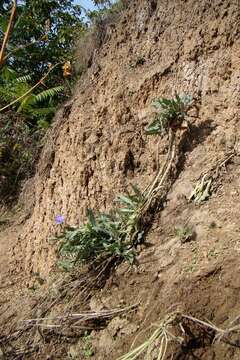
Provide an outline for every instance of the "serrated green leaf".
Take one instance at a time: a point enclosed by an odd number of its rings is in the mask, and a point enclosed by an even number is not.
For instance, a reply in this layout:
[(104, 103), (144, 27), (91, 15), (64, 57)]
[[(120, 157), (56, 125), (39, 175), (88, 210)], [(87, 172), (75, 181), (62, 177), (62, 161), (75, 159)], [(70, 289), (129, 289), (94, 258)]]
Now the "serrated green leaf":
[(160, 125), (156, 125), (152, 126), (150, 125), (149, 127), (145, 129), (145, 133), (148, 135), (155, 135), (160, 133), (161, 131), (160, 127), (158, 126)]
[(58, 94), (62, 92), (63, 92), (64, 88), (63, 86), (59, 86), (45, 90), (40, 93), (36, 95), (35, 94), (35, 99), (33, 103), (34, 104), (45, 101), (52, 98)]
[(132, 206), (130, 207), (134, 207), (134, 203), (133, 202), (130, 198), (125, 196), (121, 194), (119, 196), (118, 194), (117, 200), (118, 200), (123, 203)]

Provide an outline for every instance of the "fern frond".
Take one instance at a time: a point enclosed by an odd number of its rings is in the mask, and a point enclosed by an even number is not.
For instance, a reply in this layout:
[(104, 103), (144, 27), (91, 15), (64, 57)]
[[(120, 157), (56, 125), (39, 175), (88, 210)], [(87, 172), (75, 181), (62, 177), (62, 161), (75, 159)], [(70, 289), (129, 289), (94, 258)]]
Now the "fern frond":
[(33, 94), (31, 94), (27, 96), (21, 101), (19, 108), (18, 106), (17, 112), (27, 112), (31, 111), (32, 107), (32, 104), (35, 98), (35, 95)]
[(11, 101), (14, 97), (14, 93), (6, 86), (1, 85), (0, 88), (0, 99), (6, 102), (7, 102)]
[(19, 83), (24, 83), (28, 81), (31, 81), (32, 76), (30, 75), (32, 74), (27, 74), (29, 75), (26, 75), (16, 78), (16, 81)]
[(64, 89), (64, 87), (62, 86), (57, 86), (43, 91), (35, 96), (35, 99), (33, 103), (35, 104), (40, 102), (45, 101), (52, 98), (63, 91)]
[(40, 108), (33, 108), (31, 107), (29, 111), (31, 113), (35, 116), (40, 116), (49, 115), (53, 114), (56, 110), (56, 107), (52, 107)]
[(5, 65), (1, 70), (1, 78), (3, 81), (4, 82), (6, 81), (7, 82), (15, 80), (17, 75), (16, 71), (14, 70), (9, 66)]
[(24, 82), (14, 82), (12, 85), (13, 90), (15, 94), (15, 98), (18, 98), (28, 92), (31, 87), (28, 83)]

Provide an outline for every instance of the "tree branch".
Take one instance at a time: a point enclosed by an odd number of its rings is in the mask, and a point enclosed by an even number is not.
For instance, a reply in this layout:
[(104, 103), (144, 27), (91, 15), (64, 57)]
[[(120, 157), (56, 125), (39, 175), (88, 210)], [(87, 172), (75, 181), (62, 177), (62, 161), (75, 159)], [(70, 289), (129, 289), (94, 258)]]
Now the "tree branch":
[(6, 47), (7, 44), (10, 36), (11, 31), (13, 27), (15, 15), (16, 15), (17, 5), (17, 0), (13, 0), (13, 4), (10, 17), (8, 24), (7, 29), (5, 33), (3, 41), (0, 52), (0, 68), (3, 66), (4, 62), (4, 54)]

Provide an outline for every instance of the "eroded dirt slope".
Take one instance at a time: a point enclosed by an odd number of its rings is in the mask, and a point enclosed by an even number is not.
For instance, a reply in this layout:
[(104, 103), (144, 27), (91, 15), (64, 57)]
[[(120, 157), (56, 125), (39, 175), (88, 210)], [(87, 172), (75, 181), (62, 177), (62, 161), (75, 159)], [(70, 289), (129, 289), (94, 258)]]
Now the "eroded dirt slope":
[[(200, 142), (197, 152), (204, 151), (205, 161), (198, 164), (207, 167), (212, 159), (212, 151), (217, 157), (226, 150), (225, 142), (237, 135), (239, 96), (239, 10), (237, 2), (219, 1), (155, 2), (147, 1), (140, 4), (133, 1), (129, 10), (125, 13), (112, 31), (110, 38), (103, 48), (95, 57), (95, 62), (85, 78), (80, 83), (78, 92), (74, 98), (71, 109), (59, 116), (44, 152), (35, 182), (36, 200), (34, 211), (26, 226), (26, 231), (24, 235), (28, 241), (27, 253), (24, 245), (24, 254), (26, 254), (26, 267), (44, 273), (48, 272), (52, 263), (52, 252), (46, 241), (55, 230), (54, 217), (58, 214), (63, 214), (69, 223), (75, 224), (85, 218), (85, 211), (88, 206), (98, 209), (108, 207), (117, 192), (131, 181), (144, 185), (153, 177), (156, 139), (148, 139), (144, 133), (144, 128), (149, 120), (148, 115), (153, 99), (160, 96), (172, 96), (175, 91), (197, 97), (200, 109), (195, 125), (207, 128), (211, 126), (215, 127), (208, 139), (200, 138), (201, 134), (196, 134), (195, 142)], [(144, 65), (138, 64), (139, 59), (143, 59)]]
[[(18, 241), (11, 253), (11, 268), (14, 273), (30, 276), (37, 273), (46, 281), (55, 262), (55, 249), (48, 239), (59, 230), (54, 223), (54, 216), (63, 214), (69, 224), (77, 224), (84, 220), (87, 207), (98, 209), (107, 209), (118, 192), (131, 182), (143, 189), (154, 176), (156, 169), (156, 155), (157, 139), (145, 137), (144, 128), (151, 118), (153, 99), (161, 96), (172, 97), (175, 91), (192, 95), (196, 100), (197, 109), (193, 111), (192, 125), (189, 131), (184, 133), (178, 149), (180, 156), (173, 172), (174, 183), (164, 205), (163, 211), (157, 215), (147, 239), (149, 246), (140, 253), (138, 267), (132, 270), (125, 264), (120, 266), (102, 293), (102, 301), (107, 307), (140, 302), (140, 309), (119, 326), (112, 325), (95, 336), (95, 359), (114, 359), (128, 349), (137, 332), (158, 319), (173, 305), (180, 303), (184, 311), (213, 321), (222, 327), (239, 312), (239, 261), (240, 167), (239, 109), (240, 105), (240, 46), (239, 29), (240, 11), (238, 1), (193, 1), (133, 1), (107, 33), (108, 39), (104, 45), (94, 56), (93, 64), (80, 82), (72, 102), (60, 111), (42, 155), (35, 181), (35, 205), (32, 215), (26, 222)], [(214, 347), (200, 341), (197, 345), (176, 351), (175, 359), (238, 359), (240, 355), (237, 349), (230, 347)], [(187, 200), (200, 177), (210, 171), (213, 177), (213, 196), (202, 205), (197, 206)], [(187, 225), (193, 227), (196, 235), (193, 241), (182, 243), (175, 233), (175, 228)], [(166, 151), (166, 140), (160, 142), (160, 160)], [(70, 346), (66, 345), (64, 351), (55, 358), (66, 358)], [(82, 350), (76, 345), (77, 352)]]

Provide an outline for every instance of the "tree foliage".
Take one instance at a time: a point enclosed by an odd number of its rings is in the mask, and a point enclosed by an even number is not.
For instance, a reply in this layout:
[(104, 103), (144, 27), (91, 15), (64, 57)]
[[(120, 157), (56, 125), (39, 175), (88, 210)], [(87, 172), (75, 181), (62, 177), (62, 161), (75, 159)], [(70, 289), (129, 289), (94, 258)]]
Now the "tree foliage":
[(71, 76), (71, 61), (73, 57), (76, 38), (82, 35), (86, 29), (86, 25), (82, 20), (81, 6), (74, 5), (73, 0), (23, 0), (17, 2), (17, 8), (12, 22), (10, 22), (13, 6), (13, 2), (9, 0), (2, 0), (0, 4), (0, 45), (5, 38), (10, 24), (10, 30), (3, 53), (2, 60), (0, 64), (0, 186), (0, 200), (8, 201), (18, 190), (21, 180), (32, 174), (41, 146), (41, 139), (44, 134), (44, 129), (48, 127), (58, 104), (69, 94), (69, 89), (73, 80)]
[[(11, 66), (17, 73), (21, 74), (31, 73), (36, 80), (44, 73), (50, 64), (54, 64), (59, 61), (70, 60), (73, 56), (75, 40), (79, 36), (85, 31), (86, 27), (81, 18), (81, 7), (73, 4), (73, 0), (25, 0), (18, 4), (15, 24), (8, 43), (6, 65)], [(2, 42), (3, 34), (6, 29), (9, 17), (9, 13), (11, 6), (11, 1), (7, 0), (2, 6), (0, 16), (0, 42)], [(56, 69), (51, 75), (49, 79), (51, 85), (56, 84), (59, 80), (61, 73), (60, 69)]]
[[(99, 10), (92, 12), (87, 12), (81, 6), (74, 4), (74, 0), (1, 0), (0, 5), (0, 120), (1, 127), (0, 138), (0, 188), (3, 180), (5, 193), (9, 187), (13, 190), (20, 180), (31, 174), (38, 155), (42, 136), (45, 128), (49, 127), (57, 106), (71, 93), (71, 87), (75, 79), (72, 65), (74, 58), (76, 41), (88, 31), (89, 23), (85, 19), (89, 16), (90, 26), (98, 17), (101, 21), (119, 3), (112, 0), (93, 0)], [(29, 149), (26, 154), (23, 149), (26, 143)], [(103, 29), (95, 27), (100, 33)]]
[(102, 5), (100, 6), (104, 5), (111, 6), (111, 4), (114, 2), (110, 0), (95, 0), (93, 1), (95, 5)]

